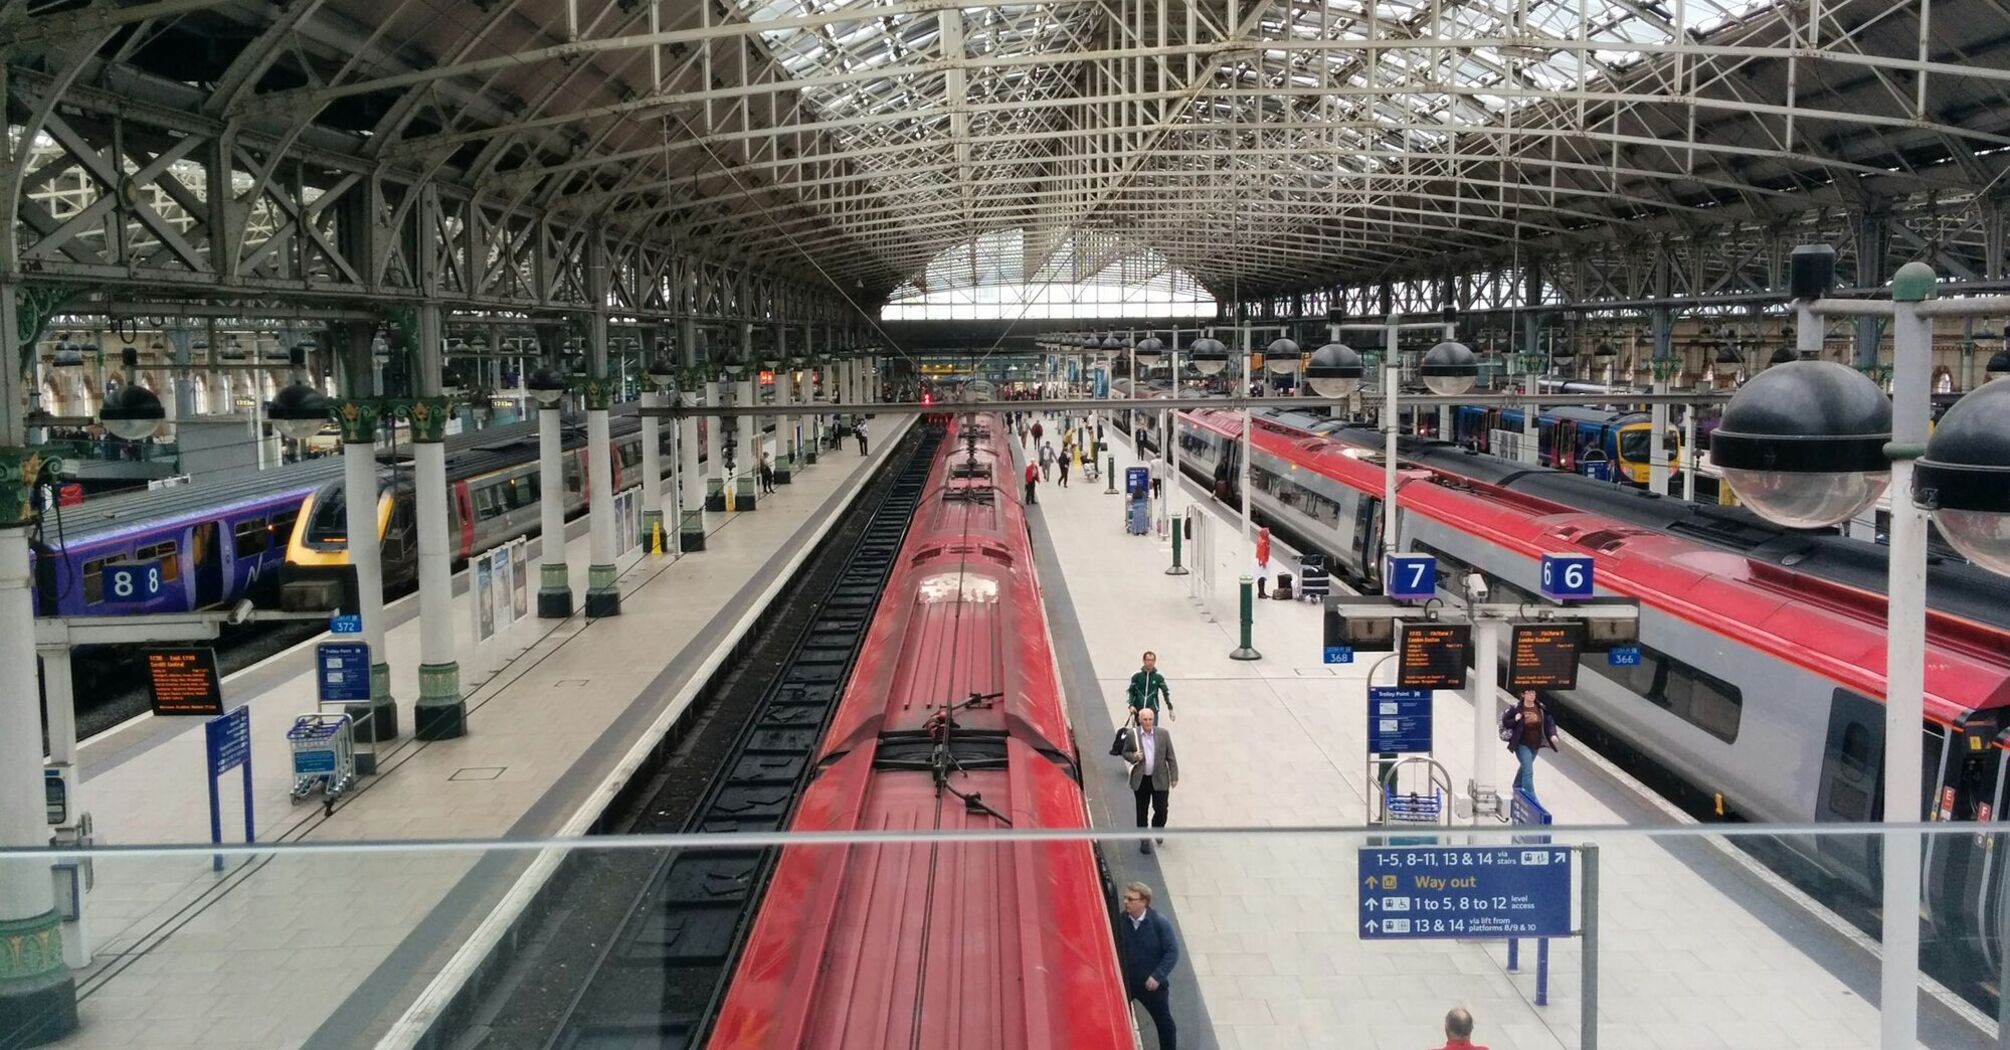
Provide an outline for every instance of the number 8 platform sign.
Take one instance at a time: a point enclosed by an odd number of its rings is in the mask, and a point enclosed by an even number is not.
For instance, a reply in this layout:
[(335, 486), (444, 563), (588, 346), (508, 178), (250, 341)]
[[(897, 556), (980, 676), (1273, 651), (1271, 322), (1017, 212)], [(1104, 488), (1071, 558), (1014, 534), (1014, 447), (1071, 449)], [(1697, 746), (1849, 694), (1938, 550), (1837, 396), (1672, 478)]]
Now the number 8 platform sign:
[(109, 563), (103, 567), (103, 600), (108, 603), (129, 604), (140, 604), (148, 602), (159, 596), (163, 585), (161, 563), (157, 560)]

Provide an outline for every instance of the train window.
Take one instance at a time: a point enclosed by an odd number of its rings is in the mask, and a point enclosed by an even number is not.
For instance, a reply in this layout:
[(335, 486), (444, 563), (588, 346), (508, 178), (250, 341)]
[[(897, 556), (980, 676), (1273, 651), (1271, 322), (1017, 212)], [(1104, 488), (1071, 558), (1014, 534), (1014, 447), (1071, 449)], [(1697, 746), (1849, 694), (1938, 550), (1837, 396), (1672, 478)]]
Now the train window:
[(635, 468), (640, 464), (642, 456), (642, 449), (639, 443), (623, 443), (617, 446), (619, 460), (624, 470)]
[(147, 547), (140, 548), (135, 553), (135, 560), (143, 561), (158, 559), (161, 564), (161, 577), (164, 584), (174, 582), (178, 577), (178, 547), (172, 540)]
[(128, 557), (122, 553), (101, 558), (84, 561), (82, 568), (83, 595), (86, 605), (94, 605), (103, 601), (103, 567), (109, 564), (127, 561)]
[(297, 510), (288, 510), (276, 514), (271, 518), (268, 530), (273, 539), (273, 544), (282, 546), (290, 541), (298, 516)]
[(315, 543), (331, 543), (346, 540), (347, 528), (346, 491), (344, 485), (328, 485), (316, 494), (313, 511), (306, 533), (306, 540)]
[(583, 479), (580, 467), (575, 457), (568, 457), (564, 464), (565, 485), (568, 493), (577, 494), (583, 492)]
[(537, 502), (537, 474), (527, 474), (519, 478), (511, 478), (503, 490), (511, 510), (521, 510)]
[(265, 519), (249, 519), (236, 525), (234, 531), (234, 554), (237, 559), (256, 558), (270, 547), (270, 537)]
[(472, 491), (476, 520), (486, 520), (503, 514), (507, 508), (502, 484), (492, 484)]

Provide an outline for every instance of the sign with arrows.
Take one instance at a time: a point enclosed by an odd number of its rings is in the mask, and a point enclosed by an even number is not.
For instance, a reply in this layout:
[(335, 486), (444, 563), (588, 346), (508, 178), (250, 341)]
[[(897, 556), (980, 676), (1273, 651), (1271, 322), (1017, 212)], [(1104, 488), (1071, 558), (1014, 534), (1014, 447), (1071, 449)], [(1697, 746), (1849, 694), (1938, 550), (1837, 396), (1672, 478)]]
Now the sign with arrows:
[(1559, 846), (1501, 846), (1497, 847), (1417, 846), (1413, 847), (1362, 847), (1358, 853), (1359, 933), (1363, 939), (1433, 939), (1505, 937), (1570, 937), (1572, 850)]

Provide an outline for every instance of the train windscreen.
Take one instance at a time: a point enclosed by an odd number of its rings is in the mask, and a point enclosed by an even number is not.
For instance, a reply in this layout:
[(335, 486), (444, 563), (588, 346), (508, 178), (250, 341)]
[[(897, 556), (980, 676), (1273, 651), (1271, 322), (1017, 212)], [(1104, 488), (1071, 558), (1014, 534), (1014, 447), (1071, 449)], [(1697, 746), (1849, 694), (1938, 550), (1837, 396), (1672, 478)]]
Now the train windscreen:
[(1648, 462), (1650, 458), (1650, 430), (1646, 428), (1633, 428), (1620, 431), (1619, 454), (1621, 459), (1633, 462)]
[(314, 510), (307, 526), (305, 538), (309, 543), (337, 543), (346, 540), (347, 523), (345, 487), (340, 484), (326, 485), (316, 493)]

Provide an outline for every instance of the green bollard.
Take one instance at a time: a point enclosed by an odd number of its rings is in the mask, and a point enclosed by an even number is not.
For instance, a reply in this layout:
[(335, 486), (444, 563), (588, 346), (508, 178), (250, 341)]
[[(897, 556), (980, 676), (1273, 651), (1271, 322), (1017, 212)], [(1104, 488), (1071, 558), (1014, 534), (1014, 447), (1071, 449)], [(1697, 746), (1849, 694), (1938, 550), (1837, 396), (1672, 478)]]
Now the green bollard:
[(1164, 573), (1168, 575), (1186, 575), (1189, 571), (1181, 565), (1183, 525), (1182, 519), (1174, 518), (1172, 522), (1172, 566)]
[(1105, 473), (1106, 479), (1106, 485), (1105, 494), (1114, 494), (1118, 491), (1115, 487), (1115, 460), (1113, 455), (1107, 458), (1107, 469)]
[(1253, 637), (1254, 579), (1246, 574), (1240, 577), (1240, 646), (1229, 654), (1232, 660), (1247, 661), (1260, 659), (1261, 655), (1252, 645)]

